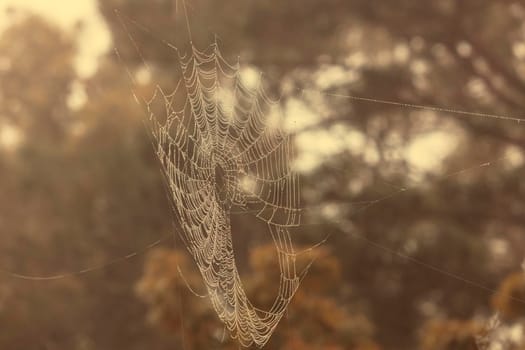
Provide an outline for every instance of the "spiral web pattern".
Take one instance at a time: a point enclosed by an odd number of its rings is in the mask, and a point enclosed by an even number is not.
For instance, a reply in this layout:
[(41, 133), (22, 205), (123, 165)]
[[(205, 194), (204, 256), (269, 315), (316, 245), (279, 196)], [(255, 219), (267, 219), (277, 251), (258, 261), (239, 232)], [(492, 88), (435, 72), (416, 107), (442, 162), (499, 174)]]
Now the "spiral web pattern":
[[(156, 151), (166, 177), (174, 211), (181, 229), (181, 236), (200, 271), (215, 311), (232, 335), (244, 346), (264, 346), (277, 326), (299, 285), (300, 279), (295, 266), (296, 257), (288, 229), (299, 225), (300, 221), (298, 178), (289, 165), (293, 155), (290, 139), (279, 127), (279, 102), (270, 100), (259, 81), (258, 87), (250, 88), (241, 80), (239, 63), (231, 65), (222, 56), (217, 44), (201, 52), (193, 46), (191, 52), (184, 55), (178, 53), (182, 77), (174, 90), (168, 93), (158, 86), (151, 99), (146, 102), (152, 132), (156, 145)], [(233, 208), (254, 214), (265, 223), (276, 247), (281, 272), (278, 293), (269, 310), (261, 310), (254, 306), (247, 297), (236, 266), (232, 242), (230, 216)]]

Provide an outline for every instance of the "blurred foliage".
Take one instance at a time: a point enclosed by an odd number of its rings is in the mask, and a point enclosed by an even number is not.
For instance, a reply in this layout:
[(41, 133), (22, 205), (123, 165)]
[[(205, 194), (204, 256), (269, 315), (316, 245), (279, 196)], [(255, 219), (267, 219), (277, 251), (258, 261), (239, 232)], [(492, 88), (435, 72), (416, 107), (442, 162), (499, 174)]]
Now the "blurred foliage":
[(502, 319), (512, 320), (525, 316), (525, 303), (523, 302), (525, 299), (525, 274), (522, 272), (516, 272), (508, 276), (502, 281), (498, 290), (492, 298), (492, 303), (495, 310), (497, 310)]
[[(317, 123), (297, 132), (296, 137), (324, 135), (335, 140), (350, 135), (363, 138), (367, 150), (344, 147), (302, 176), (303, 205), (320, 210), (306, 210), (305, 223), (292, 237), (299, 246), (308, 247), (332, 233), (326, 246), (303, 255), (303, 259), (318, 256), (268, 349), (474, 349), (473, 338), (493, 311), (499, 311), (505, 327), (523, 324), (523, 275), (512, 273), (522, 260), (525, 243), (525, 185), (523, 181), (525, 138), (521, 123), (417, 110), (317, 94), (311, 90), (517, 116), (525, 109), (525, 40), (523, 34), (525, 3), (515, 0), (448, 0), (372, 2), (368, 0), (214, 1), (187, 1), (194, 44), (202, 48), (217, 38), (227, 57), (265, 72), (265, 81), (286, 107), (299, 102), (319, 117)], [(148, 91), (155, 84), (170, 85), (176, 77), (178, 61), (161, 39), (189, 48), (181, 1), (104, 0), (100, 5), (122, 58), (110, 53), (100, 61), (96, 75), (80, 81), (73, 68), (76, 33), (67, 34), (41, 19), (29, 15), (15, 21), (0, 37), (0, 131), (14, 127), (21, 135), (19, 146), (0, 148), (0, 268), (32, 276), (83, 270), (141, 250), (173, 231), (168, 202), (151, 146), (142, 123), (143, 113), (133, 101), (126, 69), (133, 74), (143, 69), (142, 57), (152, 69), (151, 81), (139, 88)], [(151, 252), (141, 276), (142, 255), (86, 274), (49, 281), (24, 281), (0, 274), (0, 349), (173, 349), (187, 344), (188, 349), (238, 348), (224, 333), (207, 301), (192, 294), (187, 285), (202, 293), (199, 277), (181, 250), (167, 249)], [(248, 216), (233, 217), (237, 263), (253, 301), (264, 306), (273, 299), (277, 269), (264, 229)], [(459, 144), (437, 170), (426, 172), (414, 167), (403, 152), (407, 146), (436, 130), (452, 136)], [(87, 92), (87, 103), (74, 109), (67, 102), (78, 84)], [(463, 282), (462, 277), (495, 289), (502, 283), (490, 306), (490, 293)], [(372, 205), (358, 202), (391, 198)], [(424, 263), (441, 268), (445, 273), (425, 267)], [(435, 157), (430, 151), (423, 159)], [(419, 265), (405, 255), (423, 262)]]
[[(380, 348), (372, 341), (373, 327), (364, 313), (358, 311), (360, 307), (351, 304), (350, 288), (342, 279), (340, 262), (324, 247), (314, 251), (308, 250), (298, 256), (298, 268), (304, 270), (314, 258), (320, 262), (310, 267), (302, 285), (295, 296), (286, 319), (282, 320), (278, 329), (267, 346), (272, 349), (344, 349), (375, 350)], [(211, 305), (204, 295), (200, 298), (196, 296), (203, 287), (199, 273), (191, 265), (183, 252), (163, 249), (151, 253), (146, 263), (144, 274), (137, 286), (138, 295), (149, 305), (149, 321), (179, 335), (184, 345), (192, 349), (218, 348), (223, 349), (235, 349), (239, 346), (227, 336), (227, 332), (217, 318)], [(243, 282), (255, 306), (264, 309), (271, 307), (277, 292), (276, 283), (279, 279), (278, 257), (272, 244), (255, 247), (251, 250), (249, 259), (250, 263), (249, 271)]]
[(476, 336), (482, 332), (482, 325), (478, 323), (480, 322), (447, 320), (448, 321), (431, 321), (423, 328), (422, 337), (422, 341), (420, 349), (425, 350), (479, 350), (476, 341)]

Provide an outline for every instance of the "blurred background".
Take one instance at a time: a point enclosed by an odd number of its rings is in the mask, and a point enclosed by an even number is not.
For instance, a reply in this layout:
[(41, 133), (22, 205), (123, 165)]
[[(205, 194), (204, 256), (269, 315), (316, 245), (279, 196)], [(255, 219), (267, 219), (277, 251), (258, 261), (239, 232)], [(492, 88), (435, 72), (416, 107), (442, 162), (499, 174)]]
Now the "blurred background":
[[(338, 96), (347, 95), (525, 118), (525, 0), (408, 0), (386, 1), (352, 0), (226, 1), (186, 0), (194, 44), (203, 49), (217, 37), (224, 55), (234, 63), (240, 54), (245, 79), (262, 70), (267, 88), (281, 99), (287, 126), (298, 149), (294, 165), (301, 174), (305, 225), (292, 233), (297, 248), (307, 248), (331, 234), (326, 244), (300, 257), (299, 265), (317, 258), (267, 349), (398, 350), (525, 349), (525, 274), (520, 266), (525, 256), (525, 187), (524, 176), (525, 125), (510, 120), (417, 109)], [(173, 221), (159, 168), (143, 123), (144, 113), (133, 101), (128, 71), (144, 89), (177, 79), (178, 61), (162, 39), (183, 47), (189, 40), (180, 0), (76, 0), (0, 0), (0, 269), (26, 275), (49, 276), (99, 266), (138, 251), (137, 256), (90, 272), (46, 281), (25, 280), (0, 272), (0, 349), (138, 350), (143, 349), (238, 349), (238, 345), (228, 337), (207, 300), (198, 297), (190, 290), (204, 292), (200, 277), (173, 231)], [(275, 295), (279, 272), (272, 243), (249, 214), (233, 217), (235, 250), (245, 286), (253, 301), (263, 303)], [(161, 244), (145, 249), (161, 238)]]

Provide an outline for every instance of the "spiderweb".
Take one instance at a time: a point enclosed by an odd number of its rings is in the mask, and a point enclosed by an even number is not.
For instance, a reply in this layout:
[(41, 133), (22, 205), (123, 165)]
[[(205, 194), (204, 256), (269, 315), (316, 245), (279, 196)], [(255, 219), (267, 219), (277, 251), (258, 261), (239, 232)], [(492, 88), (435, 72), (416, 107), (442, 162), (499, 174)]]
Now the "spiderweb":
[[(269, 339), (301, 282), (295, 264), (296, 259), (288, 228), (299, 226), (300, 220), (298, 178), (291, 168), (293, 153), (289, 137), (278, 127), (279, 103), (270, 99), (260, 82), (252, 88), (243, 83), (239, 63), (232, 65), (225, 61), (216, 43), (202, 52), (192, 46), (191, 53), (179, 56), (182, 77), (172, 92), (166, 92), (158, 85), (153, 95), (146, 103), (157, 155), (166, 178), (175, 215), (181, 230), (181, 236), (202, 275), (211, 302), (218, 316), (232, 334), (244, 346), (256, 345), (262, 347)], [(266, 224), (277, 250), (280, 270), (278, 294), (269, 310), (261, 310), (252, 305), (245, 292), (236, 266), (232, 240), (230, 214), (233, 207), (252, 212)]]
[[(156, 151), (166, 177), (175, 215), (181, 228), (180, 233), (201, 273), (214, 308), (231, 333), (246, 347), (254, 343), (261, 348), (271, 336), (299, 285), (302, 275), (295, 269), (295, 253), (291, 242), (289, 229), (299, 225), (300, 216), (298, 178), (289, 168), (293, 155), (290, 139), (278, 126), (279, 102), (270, 100), (260, 82), (256, 87), (246, 86), (241, 77), (240, 64), (231, 65), (223, 57), (216, 43), (204, 51), (199, 51), (193, 47), (188, 55), (179, 55), (182, 76), (175, 89), (170, 91), (157, 87), (152, 97), (146, 102), (152, 134), (155, 140)], [(236, 206), (244, 212), (254, 212), (259, 219), (266, 224), (276, 246), (281, 271), (278, 294), (269, 310), (261, 310), (251, 304), (245, 293), (236, 266), (232, 242), (230, 216)], [(521, 123), (522, 118), (464, 111), (447, 108), (417, 105), (357, 96), (323, 93), (323, 95), (365, 102), (385, 104), (406, 108), (443, 112), (470, 117), (491, 118)], [(493, 291), (488, 288), (394, 251), (365, 238), (373, 246), (482, 289)], [(101, 267), (94, 267), (74, 273), (43, 277), (10, 274), (23, 279), (56, 279), (75, 274), (81, 274)], [(363, 210), (407, 190), (403, 188), (393, 194), (365, 203)], [(463, 172), (489, 166), (490, 162), (439, 177), (445, 179)], [(138, 255), (133, 253), (115, 260), (119, 261)], [(148, 247), (156, 246), (159, 240)]]

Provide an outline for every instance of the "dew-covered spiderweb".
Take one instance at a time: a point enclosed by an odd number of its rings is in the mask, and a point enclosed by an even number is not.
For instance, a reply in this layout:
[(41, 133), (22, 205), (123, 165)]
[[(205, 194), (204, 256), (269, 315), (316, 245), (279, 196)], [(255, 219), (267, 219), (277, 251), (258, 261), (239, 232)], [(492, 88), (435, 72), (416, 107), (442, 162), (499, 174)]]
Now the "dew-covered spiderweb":
[[(179, 60), (180, 78), (172, 90), (157, 86), (152, 96), (138, 101), (146, 105), (149, 128), (153, 136), (155, 150), (165, 176), (169, 194), (181, 237), (199, 269), (206, 287), (208, 296), (218, 316), (233, 336), (244, 346), (254, 345), (261, 347), (266, 344), (282, 318), (303, 277), (303, 272), (297, 270), (295, 265), (297, 254), (292, 245), (290, 230), (300, 225), (300, 214), (317, 207), (301, 207), (298, 177), (292, 170), (291, 163), (294, 158), (291, 138), (280, 128), (281, 116), (280, 103), (271, 99), (266, 93), (262, 79), (253, 85), (244, 83), (240, 63), (232, 64), (224, 58), (218, 45), (214, 44), (202, 51), (191, 45), (191, 50), (185, 54), (174, 48)], [(230, 215), (237, 212), (252, 213), (264, 224), (277, 249), (280, 272), (279, 287), (272, 306), (264, 311), (251, 304), (246, 294), (236, 265), (232, 239)], [(522, 118), (411, 104), (365, 97), (328, 93), (317, 91), (325, 96), (347, 99), (362, 103), (377, 103), (412, 109), (419, 109), (468, 117), (489, 118), (509, 122), (522, 122)], [(489, 292), (495, 292), (492, 288), (449, 272), (381, 245), (366, 237), (360, 237), (376, 248)], [(416, 185), (364, 203), (347, 203), (362, 211), (406, 191), (417, 189)], [(29, 276), (10, 273), (15, 277), (29, 279), (56, 279), (108, 266), (111, 262), (102, 266), (85, 269), (74, 273), (49, 276)], [(441, 176), (439, 182), (464, 172), (485, 168), (503, 159), (497, 159)], [(136, 256), (135, 252), (114, 260), (119, 261)], [(160, 240), (148, 246), (145, 250), (157, 245)]]
[[(183, 240), (200, 271), (213, 307), (232, 335), (244, 346), (255, 344), (262, 347), (271, 336), (299, 285), (300, 278), (295, 265), (296, 258), (288, 229), (300, 224), (298, 176), (291, 170), (292, 146), (289, 137), (279, 127), (279, 103), (268, 96), (261, 81), (253, 88), (242, 82), (240, 64), (232, 65), (223, 58), (217, 44), (213, 45), (201, 52), (193, 46), (189, 53), (179, 56), (182, 77), (172, 92), (157, 87), (152, 97), (146, 103), (157, 155), (166, 178), (173, 207)], [(278, 293), (272, 306), (267, 310), (261, 310), (252, 305), (245, 292), (236, 266), (233, 248), (230, 217), (232, 208), (251, 211), (266, 224), (277, 250), (280, 270)]]

